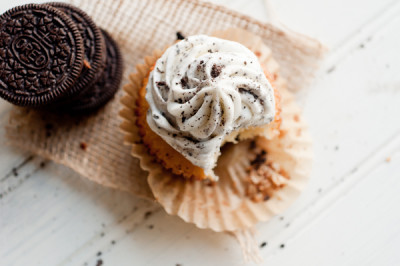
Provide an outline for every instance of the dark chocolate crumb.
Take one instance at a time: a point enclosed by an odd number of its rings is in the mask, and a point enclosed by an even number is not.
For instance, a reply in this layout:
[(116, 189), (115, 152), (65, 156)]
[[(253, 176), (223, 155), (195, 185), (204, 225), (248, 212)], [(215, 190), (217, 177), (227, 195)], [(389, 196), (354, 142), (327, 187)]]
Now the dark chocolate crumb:
[(176, 36), (177, 40), (181, 40), (185, 39), (184, 35), (180, 32), (178, 32), (180, 31), (176, 32)]
[(102, 252), (100, 251), (99, 252), (98, 251), (96, 255), (98, 256), (101, 256), (102, 254)]
[(260, 248), (262, 248), (266, 246), (267, 244), (267, 242), (263, 242), (260, 244)]
[(250, 162), (250, 163), (256, 170), (260, 168), (266, 161), (267, 154), (265, 150), (262, 150), (261, 153), (257, 154), (255, 159)]
[(188, 79), (186, 75), (185, 78), (184, 76), (181, 80), (181, 83), (182, 87), (186, 87), (187, 83), (188, 85)]
[(85, 151), (86, 151), (87, 147), (87, 144), (85, 142), (81, 142), (80, 144), (80, 148)]
[(100, 259), (98, 259), (96, 265), (97, 266), (99, 266), (103, 265), (103, 261)]
[(281, 244), (280, 247), (282, 250), (285, 246), (285, 244)]
[(279, 219), (282, 221), (283, 219), (284, 221), (284, 217), (282, 215)]
[(212, 67), (211, 74), (212, 78), (215, 78), (219, 76), (221, 72), (222, 67), (220, 66), (218, 66), (214, 64)]
[(182, 266), (182, 264), (177, 263), (176, 266)]
[(104, 237), (105, 233), (103, 232), (101, 232), (100, 237)]
[(12, 172), (15, 177), (17, 177), (19, 175), (16, 168), (12, 168)]
[(114, 241), (113, 239), (111, 242), (112, 245), (115, 245), (116, 243), (115, 239)]
[(148, 227), (150, 230), (154, 228), (154, 225), (149, 225)]
[(40, 164), (40, 168), (44, 168), (46, 166), (46, 162), (44, 161), (43, 160)]

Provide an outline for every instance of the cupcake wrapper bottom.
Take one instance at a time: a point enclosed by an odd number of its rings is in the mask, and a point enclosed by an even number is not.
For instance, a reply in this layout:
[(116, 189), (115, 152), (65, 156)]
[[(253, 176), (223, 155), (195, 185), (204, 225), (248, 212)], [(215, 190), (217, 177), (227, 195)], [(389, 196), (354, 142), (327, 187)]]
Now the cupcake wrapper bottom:
[(242, 35), (245, 41), (241, 43), (252, 49), (261, 58), (260, 62), (271, 73), (278, 77), (277, 85), (282, 97), (282, 122), (281, 129), (282, 135), (271, 140), (258, 138), (257, 146), (267, 151), (268, 175), (276, 187), (271, 190), (268, 200), (255, 201), (248, 195), (249, 185), (249, 168), (254, 156), (249, 150), (250, 141), (244, 141), (237, 144), (224, 146), (215, 171), (220, 178), (218, 182), (213, 184), (203, 181), (186, 180), (174, 175), (155, 162), (144, 146), (139, 142), (140, 138), (135, 122), (135, 116), (134, 109), (138, 91), (150, 68), (161, 55), (163, 51), (155, 51), (152, 56), (146, 57), (145, 64), (137, 66), (137, 72), (130, 77), (131, 82), (123, 88), (127, 94), (121, 101), (125, 108), (120, 112), (125, 121), (121, 127), (126, 133), (125, 141), (132, 146), (132, 155), (140, 159), (141, 167), (149, 172), (148, 181), (153, 195), (169, 214), (177, 215), (187, 222), (193, 223), (200, 228), (207, 228), (217, 231), (232, 231), (249, 228), (261, 221), (265, 221), (282, 212), (297, 198), (307, 182), (310, 172), (312, 159), (311, 152), (311, 140), (308, 134), (306, 125), (303, 121), (298, 107), (295, 102), (292, 94), (285, 87), (285, 82), (279, 78), (279, 67), (272, 57), (268, 48), (256, 36), (238, 29), (234, 29), (224, 32), (219, 32), (217, 36), (240, 42)]

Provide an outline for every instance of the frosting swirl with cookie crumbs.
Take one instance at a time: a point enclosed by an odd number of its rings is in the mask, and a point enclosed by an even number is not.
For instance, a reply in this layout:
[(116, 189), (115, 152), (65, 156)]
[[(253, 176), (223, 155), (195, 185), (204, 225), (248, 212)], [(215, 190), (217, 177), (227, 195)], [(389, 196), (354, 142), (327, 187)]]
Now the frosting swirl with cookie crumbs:
[(150, 75), (146, 90), (146, 99), (149, 104), (147, 119), (150, 128), (166, 141), (170, 145), (195, 165), (204, 169), (206, 174), (213, 178), (212, 170), (220, 153), (220, 147), (226, 135), (241, 128), (264, 125), (273, 121), (275, 114), (275, 104), (273, 88), (267, 79), (257, 57), (246, 47), (238, 43), (204, 35), (196, 35), (185, 39), (168, 48), (157, 61)]

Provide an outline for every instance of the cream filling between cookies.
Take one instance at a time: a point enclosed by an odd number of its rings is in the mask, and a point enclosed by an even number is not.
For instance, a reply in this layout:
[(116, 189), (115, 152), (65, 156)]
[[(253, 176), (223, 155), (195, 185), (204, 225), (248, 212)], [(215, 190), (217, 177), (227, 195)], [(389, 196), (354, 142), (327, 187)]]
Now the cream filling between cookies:
[(146, 99), (149, 104), (147, 119), (150, 128), (192, 163), (204, 169), (206, 175), (213, 179), (217, 178), (212, 171), (220, 154), (220, 148), (226, 136), (237, 130), (250, 127), (265, 125), (274, 120), (275, 112), (275, 102), (273, 88), (267, 79), (257, 58), (249, 49), (238, 43), (204, 35), (196, 35), (183, 40), (168, 48), (157, 61), (153, 70), (150, 74), (146, 90)]

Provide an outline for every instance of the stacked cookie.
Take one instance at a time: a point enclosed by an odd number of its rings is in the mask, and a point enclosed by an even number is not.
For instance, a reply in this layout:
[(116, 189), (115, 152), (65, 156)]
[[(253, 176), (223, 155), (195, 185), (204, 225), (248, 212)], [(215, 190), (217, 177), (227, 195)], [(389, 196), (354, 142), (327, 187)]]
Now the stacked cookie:
[(104, 30), (99, 29), (88, 15), (77, 7), (63, 3), (48, 3), (46, 4), (30, 4), (13, 8), (0, 16), (0, 97), (16, 105), (44, 109), (86, 112), (97, 109), (109, 101), (118, 89), (122, 78), (122, 58), (116, 43)]

